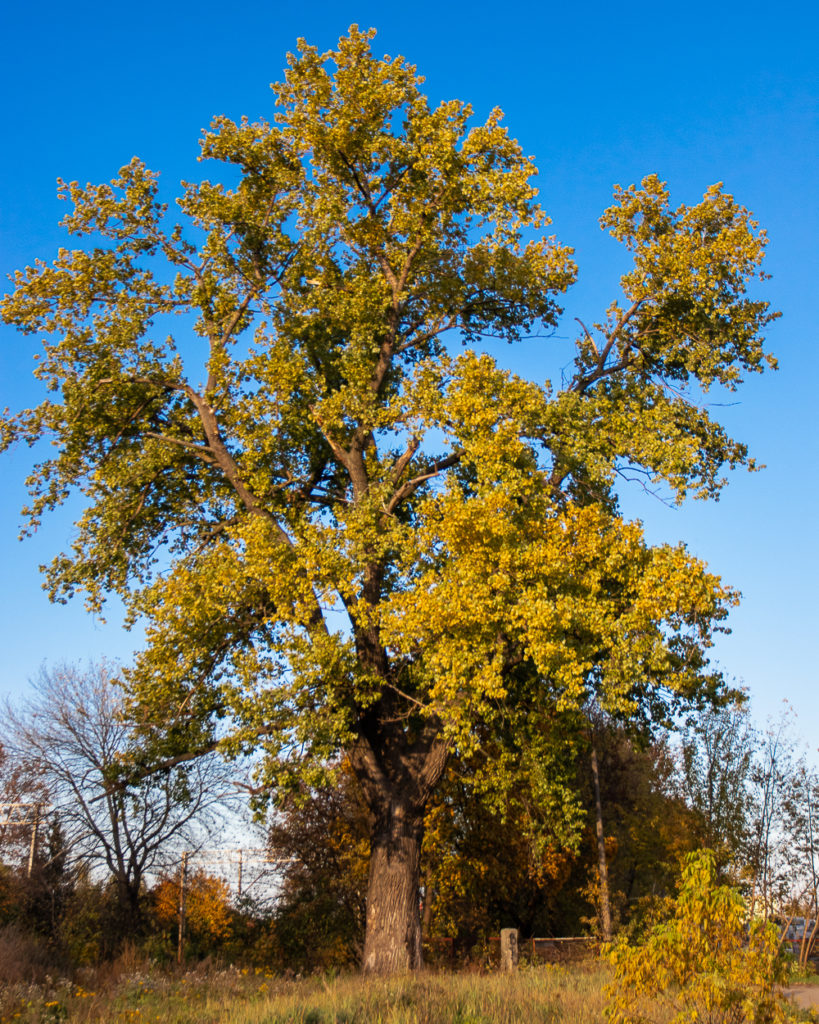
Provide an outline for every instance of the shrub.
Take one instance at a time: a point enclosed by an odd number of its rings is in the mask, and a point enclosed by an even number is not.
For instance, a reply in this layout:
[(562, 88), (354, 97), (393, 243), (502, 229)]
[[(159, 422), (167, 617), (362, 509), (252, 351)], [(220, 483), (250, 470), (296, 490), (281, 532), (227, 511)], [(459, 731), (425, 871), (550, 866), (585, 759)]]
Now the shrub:
[(644, 942), (631, 946), (624, 938), (606, 950), (615, 972), (615, 979), (607, 989), (608, 1002), (606, 1015), (610, 1024), (644, 1024), (650, 1020), (671, 1018), (671, 1024), (773, 1024), (793, 1018), (792, 1009), (778, 988), (785, 979), (788, 966), (780, 950), (776, 926), (758, 919), (746, 924), (746, 907), (740, 894), (728, 886), (717, 886), (714, 854), (706, 849), (686, 856), (678, 898), (669, 904), (670, 918), (652, 928)]

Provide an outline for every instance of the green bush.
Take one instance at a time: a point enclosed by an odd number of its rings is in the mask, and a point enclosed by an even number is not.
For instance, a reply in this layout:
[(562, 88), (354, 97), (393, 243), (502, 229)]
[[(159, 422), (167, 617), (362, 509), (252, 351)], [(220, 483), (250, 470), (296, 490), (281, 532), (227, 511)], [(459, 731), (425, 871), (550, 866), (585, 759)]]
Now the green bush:
[(605, 1012), (610, 1024), (645, 1024), (650, 1021), (671, 1019), (671, 1024), (774, 1024), (794, 1018), (795, 1012), (779, 989), (787, 975), (788, 966), (781, 952), (776, 926), (760, 920), (748, 921), (743, 897), (729, 886), (717, 886), (714, 854), (709, 849), (687, 855), (677, 900), (669, 902), (670, 917), (652, 928), (643, 942), (631, 945), (625, 938), (607, 948), (606, 953), (614, 969), (615, 979), (607, 988), (608, 1004)]

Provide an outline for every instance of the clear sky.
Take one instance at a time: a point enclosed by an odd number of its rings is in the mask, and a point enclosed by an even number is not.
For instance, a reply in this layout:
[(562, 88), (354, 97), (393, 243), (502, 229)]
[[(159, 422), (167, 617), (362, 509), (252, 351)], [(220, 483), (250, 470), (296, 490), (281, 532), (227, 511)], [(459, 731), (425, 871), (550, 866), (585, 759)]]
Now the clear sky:
[[(764, 295), (784, 313), (768, 336), (782, 369), (752, 380), (721, 412), (723, 421), (767, 468), (759, 474), (735, 474), (720, 503), (673, 510), (635, 493), (625, 495), (624, 510), (643, 519), (650, 540), (682, 540), (744, 595), (731, 619), (732, 635), (720, 640), (715, 654), (725, 671), (750, 687), (758, 719), (777, 712), (783, 698), (791, 701), (812, 747), (819, 741), (819, 705), (816, 686), (819, 467), (816, 308), (819, 225), (819, 152), (817, 62), (819, 19), (815, 2), (631, 4), (417, 0), (414, 4), (182, 0), (121, 5), (99, 0), (29, 5), (9, 0), (0, 27), (5, 42), (0, 78), (3, 111), (0, 171), (0, 269), (5, 274), (67, 243), (57, 223), (66, 209), (55, 199), (55, 179), (103, 182), (136, 154), (162, 175), (163, 190), (197, 174), (197, 138), (214, 114), (271, 116), (270, 82), (282, 77), (286, 53), (300, 37), (329, 49), (352, 22), (377, 28), (376, 53), (402, 54), (419, 66), (431, 99), (468, 99), (482, 119), (496, 104), (540, 170), (541, 198), (560, 240), (575, 246), (581, 274), (556, 339), (526, 342), (503, 357), (534, 378), (552, 375), (563, 359), (575, 316), (595, 320), (615, 294), (623, 256), (596, 224), (616, 182), (626, 186), (653, 171), (669, 182), (674, 201), (694, 202), (717, 180), (753, 211), (771, 238)], [(126, 659), (140, 637), (123, 633), (114, 607), (105, 626), (84, 613), (81, 603), (50, 607), (37, 568), (61, 550), (71, 536), (71, 515), (56, 515), (31, 541), (16, 542), (31, 452), (19, 448), (1, 460), (0, 559), (4, 580), (0, 621), (0, 693), (19, 694), (42, 663), (105, 656)], [(0, 327), (0, 408), (32, 405), (43, 397), (31, 374), (33, 341)]]

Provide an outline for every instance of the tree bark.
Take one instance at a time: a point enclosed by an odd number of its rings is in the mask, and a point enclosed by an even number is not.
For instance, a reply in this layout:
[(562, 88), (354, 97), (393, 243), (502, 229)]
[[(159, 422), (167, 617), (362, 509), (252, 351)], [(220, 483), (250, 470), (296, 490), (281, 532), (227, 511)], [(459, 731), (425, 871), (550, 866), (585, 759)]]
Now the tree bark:
[[(399, 697), (404, 698), (394, 686), (361, 716), (358, 738), (346, 751), (370, 812), (370, 859), (366, 914), (366, 929), (362, 968), (365, 973), (386, 975), (420, 969), (422, 965), (422, 945), (420, 911), (420, 862), (426, 806), (444, 771), (447, 758), (447, 746), (441, 734), (441, 722), (432, 718), (413, 721)], [(361, 633), (356, 638), (365, 657), (372, 657), (373, 647)]]
[(365, 973), (386, 974), (417, 970), (422, 966), (420, 909), (419, 900), (420, 876), (420, 857), (423, 834), (423, 809), (413, 808), (411, 800), (391, 797), (377, 815), (372, 831), (366, 918), (366, 934), (362, 966)]

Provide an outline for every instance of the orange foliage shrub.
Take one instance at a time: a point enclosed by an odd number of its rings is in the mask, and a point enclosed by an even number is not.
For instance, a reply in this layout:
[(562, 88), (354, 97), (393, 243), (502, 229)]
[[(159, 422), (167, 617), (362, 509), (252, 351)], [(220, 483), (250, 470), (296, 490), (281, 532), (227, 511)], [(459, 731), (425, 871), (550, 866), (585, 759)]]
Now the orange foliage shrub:
[[(185, 901), (186, 929), (190, 936), (201, 940), (220, 941), (228, 938), (232, 935), (233, 919), (229, 887), (223, 880), (208, 874), (200, 869), (189, 874), (186, 883)], [(170, 927), (178, 925), (180, 894), (180, 877), (162, 877), (153, 892), (155, 917), (161, 926)]]

